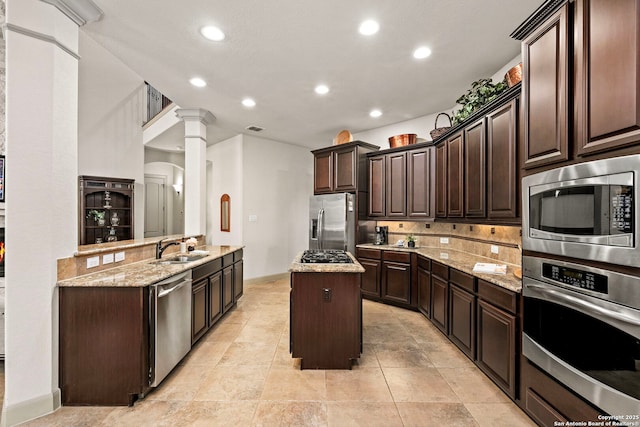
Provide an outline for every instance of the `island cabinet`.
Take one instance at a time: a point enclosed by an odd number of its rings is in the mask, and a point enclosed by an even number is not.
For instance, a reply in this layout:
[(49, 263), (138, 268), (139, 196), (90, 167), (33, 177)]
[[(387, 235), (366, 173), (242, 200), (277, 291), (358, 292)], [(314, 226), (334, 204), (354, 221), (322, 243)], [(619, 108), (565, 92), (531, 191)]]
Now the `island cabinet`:
[(356, 192), (361, 191), (366, 192), (366, 164), (365, 155), (370, 152), (377, 151), (380, 147), (361, 141), (356, 141), (348, 143), (324, 148), (312, 151), (314, 158), (314, 194), (323, 194), (343, 192)]
[(363, 297), (377, 301), (415, 310), (418, 308), (417, 271), (417, 255), (406, 252), (361, 248), (357, 248), (356, 255), (359, 262), (366, 271), (362, 273), (361, 288)]
[(352, 361), (360, 357), (362, 346), (362, 300), (360, 290), (360, 273), (347, 273), (291, 272), (290, 310), (290, 350), (294, 358), (301, 358), (301, 369), (351, 369)]
[(97, 405), (101, 406), (130, 405), (149, 390), (148, 374), (150, 369), (149, 350), (149, 287), (60, 287), (59, 292), (59, 340), (60, 344), (59, 379), (62, 405)]
[(558, 164), (565, 161), (579, 162), (588, 160), (588, 156), (611, 156), (613, 150), (624, 150), (619, 154), (627, 154), (640, 143), (640, 58), (637, 53), (640, 48), (640, 3), (636, 0), (577, 0), (568, 2), (548, 1), (513, 33), (513, 37), (522, 41), (523, 75), (525, 169)]
[(394, 219), (405, 218), (418, 220), (419, 219), (431, 218), (435, 215), (433, 211), (435, 202), (435, 182), (432, 176), (435, 166), (434, 146), (415, 148), (409, 146), (384, 151), (368, 155), (368, 186), (369, 192), (368, 217), (379, 219), (383, 218)]

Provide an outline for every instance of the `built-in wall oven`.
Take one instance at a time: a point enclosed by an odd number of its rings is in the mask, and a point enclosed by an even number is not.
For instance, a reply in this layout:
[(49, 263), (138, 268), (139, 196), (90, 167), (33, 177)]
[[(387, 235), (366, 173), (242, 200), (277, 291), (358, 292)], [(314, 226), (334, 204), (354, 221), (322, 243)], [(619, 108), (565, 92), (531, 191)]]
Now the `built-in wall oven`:
[(523, 333), (522, 352), (530, 361), (604, 412), (613, 415), (640, 415), (640, 278), (635, 276), (576, 263), (539, 257), (523, 256)]

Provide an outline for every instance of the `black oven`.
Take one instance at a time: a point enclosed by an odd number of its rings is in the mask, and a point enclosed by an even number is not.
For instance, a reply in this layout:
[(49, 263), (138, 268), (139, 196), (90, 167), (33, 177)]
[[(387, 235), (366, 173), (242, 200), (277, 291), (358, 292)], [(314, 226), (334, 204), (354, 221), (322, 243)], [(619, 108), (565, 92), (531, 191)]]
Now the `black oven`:
[(529, 360), (603, 411), (611, 415), (640, 415), (640, 278), (616, 272), (568, 262), (536, 257), (523, 256), (523, 353)]

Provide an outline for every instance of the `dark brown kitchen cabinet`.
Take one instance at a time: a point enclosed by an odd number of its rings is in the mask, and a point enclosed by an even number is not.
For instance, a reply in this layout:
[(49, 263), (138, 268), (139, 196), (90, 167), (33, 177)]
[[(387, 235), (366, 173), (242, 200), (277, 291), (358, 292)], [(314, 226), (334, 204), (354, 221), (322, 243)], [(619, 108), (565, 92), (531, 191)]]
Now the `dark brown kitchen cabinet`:
[(381, 267), (382, 263), (380, 259), (364, 258), (360, 253), (358, 256), (358, 261), (366, 271), (361, 276), (361, 289), (363, 296), (370, 297), (376, 299), (380, 298), (381, 292), (380, 288), (381, 282)]
[(407, 152), (407, 217), (419, 219), (422, 218), (433, 218), (434, 214), (433, 210), (435, 205), (434, 194), (434, 180), (432, 176), (435, 166), (434, 147), (428, 147), (426, 148), (412, 150)]
[(206, 278), (192, 284), (192, 316), (191, 339), (192, 344), (196, 342), (209, 328), (208, 305), (208, 296), (209, 292), (208, 288), (210, 279)]
[(382, 299), (386, 301), (403, 305), (411, 306), (411, 266), (410, 253), (389, 251), (384, 251), (382, 255), (383, 256), (382, 269)]
[(370, 217), (384, 217), (386, 214), (386, 202), (385, 198), (386, 192), (385, 156), (368, 157), (369, 192), (368, 215)]
[(432, 260), (431, 283), (431, 319), (435, 326), (439, 329), (446, 335), (448, 335), (448, 318), (449, 304), (448, 277), (449, 271), (448, 267)]
[[(486, 216), (486, 144), (485, 119), (484, 117), (464, 129), (464, 151), (463, 155), (464, 161), (464, 212), (466, 217), (475, 217), (482, 218)], [(461, 171), (456, 174), (460, 177)], [(450, 149), (448, 153), (453, 153)], [(458, 182), (455, 178), (453, 182)], [(451, 161), (456, 162), (455, 158)]]
[[(79, 176), (79, 212), (78, 216), (79, 222), (79, 245), (85, 245), (115, 241), (134, 239), (134, 214), (133, 210), (134, 186), (134, 180), (126, 179), (86, 176)], [(94, 212), (102, 213), (103, 220), (96, 219)]]
[(149, 354), (149, 287), (60, 287), (59, 292), (59, 341), (60, 345), (59, 380), (62, 405), (96, 405), (101, 406), (130, 405), (148, 390)]
[(446, 143), (447, 147), (446, 174), (447, 172), (447, 217), (454, 218), (464, 217), (464, 139), (463, 132), (460, 132), (447, 139)]
[(478, 280), (478, 299), (477, 322), (478, 337), (477, 342), (477, 366), (512, 398), (516, 398), (517, 385), (516, 372), (518, 353), (519, 326), (517, 321), (518, 305), (518, 294), (483, 280)]
[(458, 270), (450, 268), (449, 275), (449, 339), (470, 358), (475, 359), (476, 337), (476, 321), (475, 317), (476, 307), (476, 278)]
[(222, 273), (219, 271), (209, 277), (208, 301), (209, 301), (208, 307), (209, 327), (213, 326), (222, 316), (223, 312), (222, 299)]
[(406, 184), (407, 180), (406, 169), (406, 152), (396, 153), (385, 155), (386, 171), (386, 184), (385, 188), (386, 192), (386, 216), (391, 218), (398, 217), (406, 217), (407, 213), (406, 208)]
[(569, 96), (570, 92), (569, 73), (569, 7), (568, 2), (556, 12), (541, 26), (522, 41), (523, 72), (524, 130), (524, 146), (525, 168), (541, 166), (567, 160), (569, 156)]
[(637, 144), (640, 140), (640, 58), (638, 54), (640, 47), (640, 0), (575, 0), (574, 5), (575, 26), (574, 53), (575, 96), (575, 137), (578, 156), (617, 148), (631, 144)]
[(487, 211), (488, 219), (509, 219), (518, 217), (518, 206), (520, 202), (519, 189), (518, 138), (518, 111), (519, 99), (516, 98), (487, 115), (487, 185)]
[(431, 308), (431, 261), (427, 258), (418, 255), (417, 260), (418, 264), (417, 269), (418, 293), (418, 309), (425, 317), (430, 318)]
[(445, 140), (436, 146), (436, 168), (435, 173), (436, 195), (436, 207), (435, 216), (439, 218), (446, 218), (447, 214), (447, 197), (448, 193), (447, 188), (448, 188), (447, 173), (447, 145)]
[(322, 194), (344, 192), (351, 192), (366, 191), (366, 170), (365, 155), (370, 152), (376, 151), (380, 148), (362, 141), (355, 141), (348, 143), (324, 148), (312, 151), (314, 155), (314, 194)]
[(233, 266), (230, 265), (222, 270), (222, 281), (223, 293), (222, 291), (223, 299), (223, 313), (225, 313), (232, 307), (234, 303), (233, 274)]
[(237, 301), (243, 294), (243, 262), (244, 261), (241, 260), (234, 262), (233, 267), (234, 296), (234, 300)]

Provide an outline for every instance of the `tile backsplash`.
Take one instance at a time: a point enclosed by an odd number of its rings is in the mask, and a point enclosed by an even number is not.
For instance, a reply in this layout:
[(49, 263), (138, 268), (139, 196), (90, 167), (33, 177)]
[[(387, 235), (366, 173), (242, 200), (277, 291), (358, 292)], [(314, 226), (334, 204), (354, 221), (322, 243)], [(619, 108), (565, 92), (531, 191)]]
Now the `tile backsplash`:
[[(387, 226), (389, 230), (389, 244), (394, 244), (401, 239), (406, 240), (407, 234), (413, 234), (416, 238), (416, 246), (437, 247), (466, 252), (482, 256), (498, 261), (517, 265), (521, 265), (521, 226), (465, 224), (422, 222), (378, 221), (377, 226)], [(497, 254), (492, 252), (492, 248), (497, 250)], [(441, 238), (448, 239), (448, 243), (443, 243), (446, 242)]]

